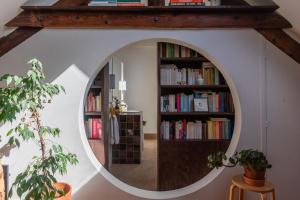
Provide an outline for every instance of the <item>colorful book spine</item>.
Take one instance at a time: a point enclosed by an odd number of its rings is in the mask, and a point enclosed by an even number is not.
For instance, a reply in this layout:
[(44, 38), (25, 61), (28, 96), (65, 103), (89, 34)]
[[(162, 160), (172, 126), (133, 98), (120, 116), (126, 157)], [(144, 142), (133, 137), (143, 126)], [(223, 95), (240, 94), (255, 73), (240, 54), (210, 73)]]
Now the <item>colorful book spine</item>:
[[(160, 54), (161, 58), (181, 58), (196, 57), (200, 57), (200, 54), (195, 51), (191, 49), (190, 48), (175, 44), (171, 43), (161, 43), (159, 49), (160, 47)], [(175, 5), (175, 2), (174, 3)]]
[(195, 91), (195, 93), (191, 94), (179, 93), (161, 96), (160, 106), (161, 108), (161, 112), (193, 112), (194, 110), (194, 99), (197, 98), (207, 98), (208, 104), (208, 111), (211, 112), (225, 112), (234, 113), (234, 107), (232, 98), (230, 92), (209, 92)]
[(211, 118), (210, 120), (204, 121), (196, 120), (198, 121), (188, 121), (185, 119), (178, 121), (162, 121), (161, 124), (161, 129), (160, 127), (161, 133), (160, 138), (164, 140), (170, 140), (174, 139), (179, 140), (229, 140), (232, 138), (233, 130), (232, 126), (233, 122), (229, 119), (225, 118)]
[(97, 94), (93, 93), (95, 92), (90, 91), (88, 95), (87, 100), (85, 106), (85, 112), (101, 112), (101, 92)]
[(87, 133), (87, 138), (90, 139), (102, 139), (102, 122), (100, 118), (91, 118), (86, 121), (85, 122), (86, 129)]

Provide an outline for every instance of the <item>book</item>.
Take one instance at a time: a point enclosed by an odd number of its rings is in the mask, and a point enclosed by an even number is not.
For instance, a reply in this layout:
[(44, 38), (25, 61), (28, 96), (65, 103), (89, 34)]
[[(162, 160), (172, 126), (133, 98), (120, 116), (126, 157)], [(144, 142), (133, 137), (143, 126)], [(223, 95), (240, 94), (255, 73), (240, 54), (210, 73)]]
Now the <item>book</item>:
[(93, 0), (87, 5), (92, 6), (117, 6), (117, 0)]
[(142, 7), (146, 5), (143, 3), (137, 3), (131, 2), (133, 3), (117, 3), (117, 6), (125, 6), (123, 7), (128, 6), (133, 6), (134, 8), (134, 6), (138, 7), (141, 6)]
[(169, 43), (161, 43), (159, 47), (160, 49), (160, 57), (163, 58), (187, 58), (192, 56), (193, 57), (200, 57), (200, 54), (195, 51), (191, 49), (180, 45)]
[(160, 97), (160, 104), (161, 112), (193, 112), (195, 111), (194, 104), (194, 99), (200, 99), (205, 98), (207, 99), (208, 107), (208, 112), (225, 112), (234, 113), (234, 109), (232, 97), (230, 92), (222, 92), (200, 91), (194, 91), (194, 94), (176, 93), (177, 94), (164, 95)]
[(101, 112), (101, 92), (97, 93), (95, 93), (92, 91), (90, 91), (87, 98), (85, 105), (85, 112)]
[(87, 137), (89, 139), (102, 139), (102, 122), (100, 118), (90, 118), (86, 121), (85, 122)]

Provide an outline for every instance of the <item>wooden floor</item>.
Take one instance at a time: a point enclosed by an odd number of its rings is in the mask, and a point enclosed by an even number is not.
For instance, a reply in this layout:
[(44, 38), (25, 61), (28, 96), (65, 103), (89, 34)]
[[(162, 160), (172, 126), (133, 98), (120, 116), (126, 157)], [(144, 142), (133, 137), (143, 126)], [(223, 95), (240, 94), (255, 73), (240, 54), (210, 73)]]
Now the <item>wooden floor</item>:
[(142, 160), (141, 164), (113, 164), (110, 171), (112, 174), (120, 180), (132, 186), (142, 189), (155, 191), (157, 187), (156, 183), (157, 181), (157, 143), (156, 139), (145, 139), (144, 142), (144, 150), (142, 153)]

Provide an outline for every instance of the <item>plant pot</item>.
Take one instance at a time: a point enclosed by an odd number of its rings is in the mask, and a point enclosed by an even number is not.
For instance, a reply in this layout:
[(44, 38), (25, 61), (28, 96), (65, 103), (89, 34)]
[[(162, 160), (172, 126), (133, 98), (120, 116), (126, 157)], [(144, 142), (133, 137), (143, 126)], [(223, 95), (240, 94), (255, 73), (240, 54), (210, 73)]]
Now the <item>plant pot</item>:
[(59, 196), (59, 195), (58, 193), (56, 198), (55, 196), (55, 200), (71, 200), (71, 186), (69, 184), (65, 183), (57, 182), (59, 183), (55, 183), (54, 186), (57, 189), (62, 190), (66, 193), (65, 194), (64, 196)]
[(249, 185), (253, 186), (260, 187), (264, 186), (265, 182), (265, 174), (266, 170), (258, 171), (254, 170), (253, 168), (249, 166), (245, 166), (244, 169), (245, 173), (243, 179), (244, 177), (244, 182)]

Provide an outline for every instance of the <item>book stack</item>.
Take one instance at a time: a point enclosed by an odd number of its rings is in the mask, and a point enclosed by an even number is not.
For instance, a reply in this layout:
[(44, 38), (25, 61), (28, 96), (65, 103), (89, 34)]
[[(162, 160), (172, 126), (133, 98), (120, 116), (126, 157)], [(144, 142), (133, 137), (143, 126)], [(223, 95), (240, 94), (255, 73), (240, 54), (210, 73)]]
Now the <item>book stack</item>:
[(200, 6), (205, 5), (204, 0), (170, 0), (170, 1), (169, 5), (172, 6)]
[(233, 130), (232, 120), (225, 118), (211, 118), (210, 120), (206, 122), (205, 129), (204, 133), (203, 134), (204, 138), (209, 139), (223, 139), (230, 140), (232, 136)]
[(100, 118), (91, 118), (86, 121), (85, 122), (86, 129), (87, 131), (87, 135), (88, 139), (101, 139), (102, 137), (102, 122)]
[(92, 6), (117, 6), (117, 0), (93, 0), (87, 5)]
[(161, 96), (161, 112), (192, 112), (193, 110), (193, 105), (194, 95), (192, 94), (186, 95), (188, 94), (180, 93), (176, 93), (178, 94), (167, 95)]
[(195, 91), (194, 94), (194, 98), (203, 98), (203, 97), (208, 99), (208, 111), (211, 112), (234, 112), (234, 106), (231, 94), (228, 92), (207, 92)]
[(145, 6), (145, 3), (142, 3), (141, 0), (92, 0), (89, 4), (89, 6)]
[(161, 134), (161, 139), (166, 140), (172, 140), (174, 139), (179, 140), (198, 139), (202, 139), (202, 121), (188, 122), (185, 120), (181, 120), (183, 121), (162, 121), (161, 126), (161, 130), (162, 136)]
[(188, 123), (186, 119), (179, 121), (162, 121), (160, 126), (161, 132), (161, 139), (164, 140), (175, 140), (173, 139), (180, 140), (199, 140), (203, 139), (208, 140), (218, 140), (222, 139), (227, 140), (231, 139), (233, 130), (233, 126), (231, 120), (226, 118), (212, 118), (209, 120), (204, 122), (200, 121), (189, 121)]
[(163, 58), (187, 58), (196, 57), (200, 57), (200, 54), (195, 51), (191, 49), (190, 48), (175, 44), (169, 43), (161, 43), (160, 48), (160, 57)]
[(200, 67), (196, 69), (192, 68), (179, 68), (175, 65), (173, 64), (163, 65), (159, 66), (161, 67), (160, 71), (161, 77), (161, 85), (220, 85), (225, 84), (225, 80), (221, 73), (219, 71), (212, 63), (208, 62), (204, 62)]
[(145, 3), (142, 3), (141, 0), (117, 0), (117, 6), (145, 6)]
[(90, 92), (89, 92), (86, 104), (85, 105), (85, 112), (101, 112), (101, 92), (95, 95), (92, 91)]
[(204, 84), (209, 85), (214, 85), (225, 84), (225, 80), (221, 73), (219, 71), (212, 63), (208, 62), (204, 62), (202, 65), (203, 70), (203, 74)]
[(165, 95), (161, 96), (160, 102), (161, 112), (193, 112), (194, 110), (194, 99), (197, 98), (207, 98), (208, 104), (208, 112), (228, 112), (233, 113), (234, 111), (234, 106), (232, 98), (230, 93), (228, 92), (209, 92), (195, 91), (195, 93), (193, 94), (178, 93), (169, 95)]

